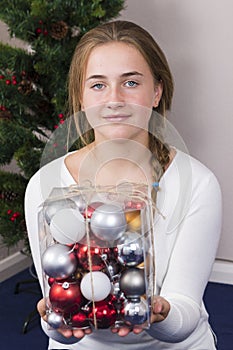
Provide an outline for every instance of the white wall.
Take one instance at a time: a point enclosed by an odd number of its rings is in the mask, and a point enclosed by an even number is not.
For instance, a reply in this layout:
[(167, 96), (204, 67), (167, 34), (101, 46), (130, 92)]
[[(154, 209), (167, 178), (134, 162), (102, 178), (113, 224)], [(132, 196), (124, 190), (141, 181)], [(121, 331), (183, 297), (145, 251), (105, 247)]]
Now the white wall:
[(171, 67), (175, 81), (175, 95), (170, 120), (182, 136), (190, 153), (208, 166), (218, 177), (223, 192), (224, 212), (222, 236), (218, 252), (218, 258), (222, 259), (233, 260), (232, 220), (233, 216), (233, 141), (232, 137), (233, 129), (233, 24), (232, 16), (233, 12), (233, 0), (126, 0), (127, 9), (122, 12), (121, 18), (134, 21), (148, 30), (156, 39), (165, 52)]

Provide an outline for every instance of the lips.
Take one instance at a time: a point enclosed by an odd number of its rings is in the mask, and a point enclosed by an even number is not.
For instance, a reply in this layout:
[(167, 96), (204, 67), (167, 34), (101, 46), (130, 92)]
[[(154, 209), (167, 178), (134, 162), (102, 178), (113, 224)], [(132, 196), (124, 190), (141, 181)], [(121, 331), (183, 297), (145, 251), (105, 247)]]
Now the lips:
[(117, 115), (108, 115), (103, 117), (104, 119), (105, 120), (111, 122), (123, 122), (129, 119), (130, 117), (130, 115), (127, 115), (119, 114)]

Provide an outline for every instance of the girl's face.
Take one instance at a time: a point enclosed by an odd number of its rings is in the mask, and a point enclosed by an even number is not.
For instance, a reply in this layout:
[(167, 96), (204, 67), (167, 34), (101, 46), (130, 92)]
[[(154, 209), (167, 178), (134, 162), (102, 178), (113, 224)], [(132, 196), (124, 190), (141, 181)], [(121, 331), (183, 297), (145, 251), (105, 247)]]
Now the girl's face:
[(162, 87), (160, 83), (155, 84), (152, 74), (148, 65), (141, 53), (135, 47), (119, 42), (111, 42), (97, 47), (92, 50), (87, 63), (84, 79), (83, 93), (81, 102), (82, 110), (85, 111), (89, 122), (95, 131), (95, 136), (96, 140), (120, 138), (133, 139), (141, 142), (146, 143), (148, 139), (148, 123), (151, 113), (152, 107), (157, 107), (162, 94)]

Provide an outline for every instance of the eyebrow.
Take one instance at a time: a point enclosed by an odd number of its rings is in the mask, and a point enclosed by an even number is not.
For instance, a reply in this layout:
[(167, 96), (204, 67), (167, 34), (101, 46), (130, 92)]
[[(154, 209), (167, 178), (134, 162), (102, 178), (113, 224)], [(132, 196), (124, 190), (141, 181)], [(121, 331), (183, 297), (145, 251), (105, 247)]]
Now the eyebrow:
[[(125, 78), (133, 76), (143, 76), (143, 74), (137, 71), (131, 71), (133, 72), (128, 72), (121, 74), (121, 76), (119, 77)], [(85, 80), (88, 81), (94, 79), (104, 79), (108, 78), (104, 75), (97, 74), (93, 75), (92, 75)]]

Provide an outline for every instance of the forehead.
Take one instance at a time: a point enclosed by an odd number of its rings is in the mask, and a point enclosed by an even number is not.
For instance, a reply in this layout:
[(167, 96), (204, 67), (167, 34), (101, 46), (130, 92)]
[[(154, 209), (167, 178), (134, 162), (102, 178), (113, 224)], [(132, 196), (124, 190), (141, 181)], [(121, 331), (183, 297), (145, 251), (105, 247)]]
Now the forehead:
[(86, 66), (86, 75), (98, 71), (101, 73), (104, 71), (112, 71), (129, 69), (132, 70), (132, 69), (151, 70), (145, 59), (141, 53), (137, 48), (132, 45), (126, 43), (120, 42), (112, 42), (108, 43), (99, 45), (92, 49), (88, 58)]

